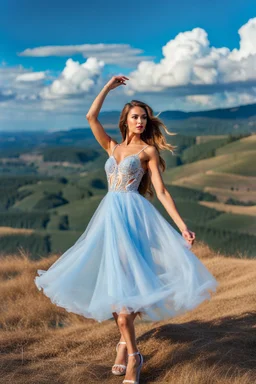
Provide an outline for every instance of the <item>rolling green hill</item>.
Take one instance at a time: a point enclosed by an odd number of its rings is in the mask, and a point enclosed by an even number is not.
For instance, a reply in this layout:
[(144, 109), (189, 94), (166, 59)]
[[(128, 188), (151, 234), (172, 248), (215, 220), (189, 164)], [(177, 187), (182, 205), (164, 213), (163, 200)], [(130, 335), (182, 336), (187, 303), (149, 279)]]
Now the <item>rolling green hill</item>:
[(216, 149), (216, 155), (210, 158), (192, 162), (192, 163), (182, 165), (173, 169), (168, 169), (163, 176), (166, 183), (186, 187), (192, 188), (214, 194), (224, 202), (230, 198), (238, 200), (256, 202), (256, 173), (255, 169), (256, 155), (255, 145), (256, 141), (256, 135), (250, 136), (225, 145), (220, 148)]
[(247, 233), (253, 235), (255, 235), (256, 231), (256, 217), (254, 216), (245, 215), (241, 215), (230, 213), (224, 213), (211, 220), (207, 223), (208, 227), (213, 228), (221, 229), (225, 229), (226, 231), (227, 227), (230, 231), (233, 231), (243, 233)]
[(231, 153), (238, 153), (238, 154), (245, 151), (255, 151), (256, 149), (256, 134), (249, 136), (234, 142), (228, 144), (216, 150), (216, 155), (219, 155)]
[[(255, 256), (255, 222), (254, 207), (243, 207), (244, 204), (251, 205), (256, 204), (255, 143), (255, 135), (240, 138), (224, 136), (217, 138), (212, 137), (205, 139), (200, 135), (200, 141), (193, 137), (178, 136), (173, 136), (172, 144), (178, 145), (175, 157), (169, 152), (162, 152), (167, 167), (163, 177), (166, 187), (175, 201), (181, 215), (191, 230), (196, 232), (197, 239), (205, 241), (216, 250), (221, 250), (227, 254), (239, 255), (245, 249), (250, 258)], [(65, 166), (60, 165), (61, 172), (56, 168), (56, 175), (40, 180), (37, 176), (18, 181), (10, 178), (3, 178), (2, 184), (7, 186), (1, 188), (2, 203), (2, 224), (6, 219), (11, 220), (12, 216), (5, 216), (6, 212), (10, 214), (17, 214), (16, 226), (23, 228), (30, 213), (33, 215), (37, 209), (47, 214), (47, 224), (35, 226), (33, 221), (28, 228), (34, 228), (34, 236), (30, 242), (28, 233), (12, 234), (13, 238), (5, 233), (0, 234), (2, 244), (8, 244), (8, 252), (16, 252), (17, 244), (21, 243), (24, 235), (24, 245), (31, 248), (32, 252), (36, 252), (36, 239), (40, 240), (40, 252), (63, 252), (72, 245), (83, 232), (107, 191), (107, 183), (104, 165), (108, 154), (102, 150), (94, 158), (86, 162), (86, 166), (81, 169), (69, 164), (69, 170), (65, 174)], [(175, 227), (175, 225), (156, 196), (152, 202), (166, 219)], [(44, 162), (39, 168), (41, 173), (50, 166)], [(77, 155), (76, 151), (71, 148), (69, 153)], [(180, 164), (186, 159), (187, 164)], [(198, 157), (209, 157), (198, 160)], [(225, 204), (228, 200), (230, 205)], [(59, 154), (64, 155), (61, 150)]]
[(59, 215), (68, 215), (69, 219), (69, 226), (71, 230), (80, 230), (85, 229), (92, 216), (100, 202), (104, 194), (88, 198), (79, 200), (75, 200), (69, 203), (59, 207), (49, 210), (50, 213), (56, 213)]

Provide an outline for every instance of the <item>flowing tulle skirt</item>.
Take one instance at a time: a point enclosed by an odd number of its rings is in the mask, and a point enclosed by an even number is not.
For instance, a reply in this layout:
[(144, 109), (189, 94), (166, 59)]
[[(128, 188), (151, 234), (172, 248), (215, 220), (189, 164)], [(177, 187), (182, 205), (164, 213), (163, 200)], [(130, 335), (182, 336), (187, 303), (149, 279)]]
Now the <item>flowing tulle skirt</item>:
[(191, 247), (150, 202), (137, 192), (126, 193), (109, 191), (101, 201), (84, 232), (78, 239), (47, 271), (39, 270), (35, 282), (38, 288), (43, 290), (53, 303), (71, 312), (82, 315), (87, 318), (92, 318), (100, 322), (112, 318), (112, 312), (122, 313), (141, 312), (142, 320), (155, 321), (171, 318), (193, 309), (205, 300), (211, 298), (211, 291), (215, 292), (218, 283), (213, 276), (202, 263), (191, 251)]

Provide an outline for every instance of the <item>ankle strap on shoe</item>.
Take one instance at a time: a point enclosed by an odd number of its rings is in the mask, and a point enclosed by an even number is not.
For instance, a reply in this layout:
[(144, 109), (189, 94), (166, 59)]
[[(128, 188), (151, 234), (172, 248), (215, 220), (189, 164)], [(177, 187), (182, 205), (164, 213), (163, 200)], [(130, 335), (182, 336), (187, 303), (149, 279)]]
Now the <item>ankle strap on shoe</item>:
[(140, 354), (140, 352), (138, 351), (130, 354), (128, 354), (128, 356), (132, 356)]
[(122, 341), (121, 341), (117, 343), (116, 348), (116, 352), (118, 352), (118, 348), (120, 344), (126, 344), (126, 342)]

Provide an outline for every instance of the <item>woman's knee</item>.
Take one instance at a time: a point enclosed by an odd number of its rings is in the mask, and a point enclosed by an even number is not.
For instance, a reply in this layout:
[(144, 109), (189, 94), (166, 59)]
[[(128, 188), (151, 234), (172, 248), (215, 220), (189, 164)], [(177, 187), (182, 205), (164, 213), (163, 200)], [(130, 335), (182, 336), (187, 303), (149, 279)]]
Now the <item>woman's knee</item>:
[(118, 317), (117, 322), (119, 327), (122, 328), (127, 328), (129, 325), (131, 321), (130, 316), (131, 318), (131, 316), (124, 314), (119, 314)]

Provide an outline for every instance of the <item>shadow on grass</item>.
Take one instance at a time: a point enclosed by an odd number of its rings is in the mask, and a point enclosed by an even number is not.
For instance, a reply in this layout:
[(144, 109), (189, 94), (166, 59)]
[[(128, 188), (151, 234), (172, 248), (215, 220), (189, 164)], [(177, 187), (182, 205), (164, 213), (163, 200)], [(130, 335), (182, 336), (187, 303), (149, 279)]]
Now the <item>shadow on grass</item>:
[[(176, 365), (184, 364), (191, 362), (199, 368), (203, 365), (208, 366), (216, 365), (223, 370), (223, 375), (228, 376), (228, 372), (233, 376), (235, 370), (240, 373), (251, 372), (256, 377), (256, 311), (242, 314), (238, 316), (226, 317), (213, 321), (191, 321), (181, 324), (169, 324), (154, 328), (140, 336), (137, 341), (142, 347), (143, 354), (143, 343), (151, 339), (169, 341), (172, 346), (178, 344), (183, 347), (175, 349), (175, 352), (168, 352), (165, 356), (164, 360), (158, 362), (150, 372), (144, 371), (143, 376), (145, 380), (141, 383), (146, 383), (147, 376), (150, 375), (150, 379), (153, 383), (163, 371), (169, 370)], [(144, 356), (146, 361), (150, 360), (153, 356)]]

